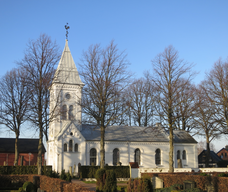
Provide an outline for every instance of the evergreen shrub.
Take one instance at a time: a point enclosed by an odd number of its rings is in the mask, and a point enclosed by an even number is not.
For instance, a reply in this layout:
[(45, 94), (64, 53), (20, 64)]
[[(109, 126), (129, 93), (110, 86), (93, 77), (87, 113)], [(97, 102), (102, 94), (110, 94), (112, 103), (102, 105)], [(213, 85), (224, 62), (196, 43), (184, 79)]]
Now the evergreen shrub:
[(22, 191), (31, 192), (35, 192), (36, 190), (34, 184), (31, 182), (28, 181), (24, 183), (22, 189), (24, 190)]
[(153, 188), (152, 184), (151, 179), (149, 176), (145, 175), (141, 178), (137, 178), (132, 180), (130, 179), (128, 183), (127, 190), (127, 192), (153, 192)]
[(105, 171), (107, 170), (103, 169), (98, 169), (96, 172), (96, 173), (95, 177), (97, 181), (96, 182), (96, 192), (103, 192), (103, 190), (105, 183), (105, 178), (106, 176)]
[(64, 168), (61, 172), (60, 177), (60, 179), (65, 180), (66, 180), (67, 176), (65, 172), (65, 170)]
[(103, 191), (106, 192), (117, 192), (117, 184), (116, 175), (114, 171), (112, 170), (106, 170), (106, 175), (104, 189)]

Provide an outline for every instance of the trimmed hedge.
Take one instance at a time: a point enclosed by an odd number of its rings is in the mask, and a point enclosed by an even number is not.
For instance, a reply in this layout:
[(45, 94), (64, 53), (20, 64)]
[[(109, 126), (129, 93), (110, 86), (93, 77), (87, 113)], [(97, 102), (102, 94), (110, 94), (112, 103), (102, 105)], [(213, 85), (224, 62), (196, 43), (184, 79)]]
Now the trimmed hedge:
[[(113, 170), (116, 175), (116, 178), (130, 178), (130, 173), (129, 166), (105, 166), (105, 170)], [(80, 171), (80, 176), (83, 178), (95, 178), (96, 174), (96, 172), (99, 168), (100, 170), (100, 166), (81, 166)]]
[[(38, 173), (37, 168), (38, 167), (33, 165), (31, 166), (0, 166), (0, 174), (9, 175), (17, 175), (32, 174), (36, 174)], [(48, 173), (52, 171), (52, 166), (42, 166), (42, 174), (48, 175)]]
[(228, 161), (227, 160), (224, 160), (217, 162), (218, 167), (226, 167), (226, 169), (228, 165)]

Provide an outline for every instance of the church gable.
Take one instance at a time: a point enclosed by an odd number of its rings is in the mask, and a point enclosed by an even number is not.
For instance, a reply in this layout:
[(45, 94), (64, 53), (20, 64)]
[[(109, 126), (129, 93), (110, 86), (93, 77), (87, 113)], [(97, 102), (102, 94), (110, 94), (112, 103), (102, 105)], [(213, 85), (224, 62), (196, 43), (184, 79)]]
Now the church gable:
[(78, 138), (79, 141), (85, 141), (85, 139), (81, 133), (80, 130), (80, 125), (76, 125), (73, 121), (68, 121), (63, 127), (63, 128), (60, 133), (56, 136), (56, 140), (60, 140), (65, 138), (67, 137)]

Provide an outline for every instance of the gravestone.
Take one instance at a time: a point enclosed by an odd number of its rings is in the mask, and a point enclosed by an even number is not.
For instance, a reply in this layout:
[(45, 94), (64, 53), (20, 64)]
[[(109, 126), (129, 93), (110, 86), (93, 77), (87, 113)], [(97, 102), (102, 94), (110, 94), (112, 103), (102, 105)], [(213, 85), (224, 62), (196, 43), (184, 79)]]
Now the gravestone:
[(44, 192), (44, 190), (42, 190), (39, 188), (38, 187), (37, 192)]
[(207, 192), (215, 192), (214, 186), (212, 185), (207, 185), (206, 188)]
[(70, 175), (73, 176), (72, 173), (72, 166), (70, 166)]
[(156, 177), (152, 177), (152, 180), (153, 188), (157, 189), (158, 188), (163, 188), (163, 179), (160, 178), (155, 176)]
[(184, 181), (184, 189), (190, 189), (195, 188), (195, 182), (193, 181)]
[(81, 168), (81, 163), (78, 163), (78, 177), (82, 177), (80, 176)]
[(178, 168), (182, 168), (182, 160), (180, 159), (177, 160), (178, 166)]
[(20, 165), (23, 166), (23, 162), (24, 156), (21, 156), (21, 160)]
[(75, 175), (76, 171), (76, 164), (74, 164), (74, 170), (73, 175)]

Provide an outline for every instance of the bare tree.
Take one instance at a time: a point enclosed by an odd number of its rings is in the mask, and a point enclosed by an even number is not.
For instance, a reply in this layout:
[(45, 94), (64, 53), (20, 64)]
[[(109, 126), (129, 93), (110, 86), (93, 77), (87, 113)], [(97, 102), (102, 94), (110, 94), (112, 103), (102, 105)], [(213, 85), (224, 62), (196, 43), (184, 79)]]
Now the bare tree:
[[(159, 93), (160, 93), (159, 100), (158, 99), (160, 110), (157, 110), (157, 113), (164, 118), (164, 123), (167, 127), (169, 131), (169, 142), (170, 146), (169, 159), (169, 172), (174, 172), (173, 163), (173, 130), (175, 126), (176, 118), (174, 114), (174, 110), (178, 106), (182, 104), (182, 102), (176, 102), (179, 91), (185, 87), (187, 83), (189, 83), (191, 79), (193, 74), (191, 72), (192, 65), (185, 61), (180, 59), (177, 51), (171, 46), (170, 46), (165, 48), (164, 52), (158, 54), (156, 58), (152, 60), (152, 64), (154, 69), (153, 81), (156, 86)], [(180, 78), (184, 78), (187, 80), (180, 83)]]
[[(175, 102), (177, 103), (176, 107), (174, 110), (174, 115), (176, 116), (175, 127), (180, 130), (184, 130), (188, 132), (191, 132), (195, 127), (195, 120), (194, 122), (196, 108), (195, 101), (195, 94), (196, 90), (195, 86), (188, 81), (184, 84), (186, 85), (182, 87), (177, 94), (177, 97)], [(186, 79), (180, 79), (179, 83), (183, 84), (184, 81), (186, 81)], [(180, 102), (181, 104), (181, 105), (179, 104)]]
[(60, 53), (57, 44), (52, 42), (50, 37), (45, 34), (41, 34), (37, 40), (33, 40), (29, 41), (24, 57), (18, 64), (23, 67), (28, 75), (27, 80), (26, 80), (29, 86), (32, 95), (30, 101), (30, 114), (29, 119), (34, 125), (38, 127), (39, 132), (39, 136), (38, 155), (37, 160), (38, 174), (41, 175), (42, 161), (42, 154), (43, 134), (47, 135), (47, 132), (50, 119), (51, 120), (53, 112), (49, 110), (49, 88), (51, 87), (53, 78), (54, 78), (55, 66), (60, 58)]
[(115, 113), (119, 110), (120, 104), (113, 105), (116, 103), (121, 102), (121, 97), (117, 96), (127, 87), (130, 76), (127, 70), (128, 63), (126, 60), (126, 56), (124, 52), (120, 52), (117, 48), (113, 41), (106, 47), (102, 49), (99, 45), (90, 46), (89, 50), (84, 53), (81, 65), (81, 70), (80, 74), (82, 77), (85, 84), (83, 91), (82, 107), (84, 113), (93, 118), (92, 122), (96, 122), (100, 128), (101, 132), (100, 150), (101, 160), (100, 165), (103, 169), (105, 162), (104, 139), (106, 127), (114, 120), (118, 118), (121, 114)]
[(216, 111), (216, 116), (217, 120), (220, 124), (222, 133), (228, 134), (228, 62), (223, 62), (220, 58), (214, 65), (211, 71), (206, 75), (206, 79), (203, 84), (203, 88), (205, 89), (205, 93), (213, 106), (213, 107)]
[(128, 90), (128, 94), (130, 95), (131, 102), (129, 102), (130, 108), (135, 125), (139, 126), (143, 126), (146, 127), (152, 125), (153, 123), (154, 109), (156, 92), (155, 88), (153, 85), (153, 83), (147, 75), (146, 78), (142, 78), (134, 81), (131, 85)]
[(216, 110), (213, 104), (212, 106), (211, 103), (206, 95), (202, 86), (201, 85), (198, 89), (197, 94), (197, 99), (196, 97), (197, 104), (196, 117), (195, 119), (197, 127), (199, 131), (198, 135), (202, 135), (206, 137), (206, 146), (207, 154), (206, 163), (206, 167), (209, 167), (210, 151), (210, 144), (215, 138), (219, 137), (220, 134), (219, 129), (219, 125), (217, 121), (216, 114)]
[(1, 104), (2, 106), (0, 112), (0, 123), (4, 125), (8, 128), (15, 133), (16, 138), (15, 139), (15, 156), (14, 165), (18, 165), (18, 158), (19, 154), (18, 147), (18, 140), (20, 133), (21, 129), (21, 125), (27, 120), (28, 104), (30, 97), (30, 92), (27, 85), (26, 84), (25, 80), (27, 75), (25, 71), (24, 70), (20, 68), (21, 69), (14, 69), (9, 72), (7, 72), (5, 76), (1, 79), (0, 84)]

